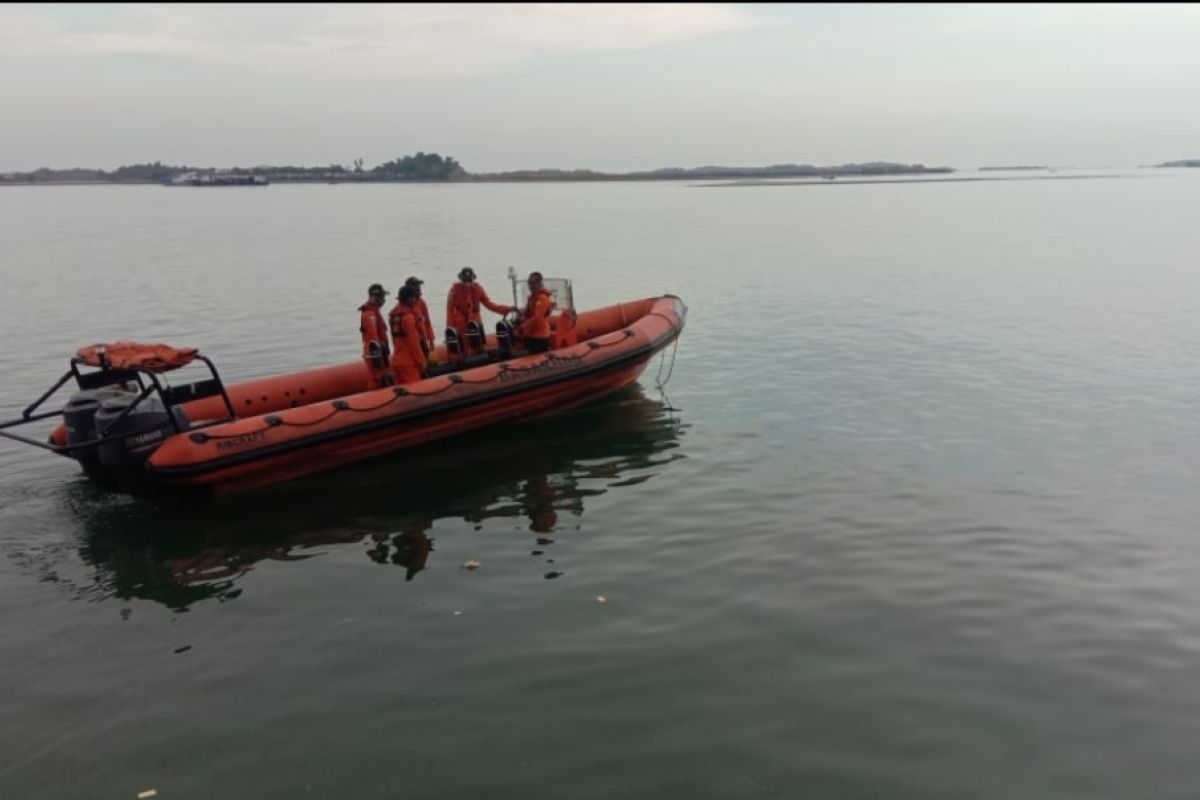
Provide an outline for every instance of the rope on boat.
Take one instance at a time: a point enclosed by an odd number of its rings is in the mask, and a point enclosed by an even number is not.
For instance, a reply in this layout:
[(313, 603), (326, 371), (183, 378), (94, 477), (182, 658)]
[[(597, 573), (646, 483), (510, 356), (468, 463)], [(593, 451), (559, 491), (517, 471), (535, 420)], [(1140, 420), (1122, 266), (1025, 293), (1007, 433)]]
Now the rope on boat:
[(679, 339), (678, 335), (675, 339), (671, 350), (670, 363), (666, 377), (662, 378), (662, 372), (667, 358), (665, 349), (663, 354), (656, 379), (656, 387), (662, 392), (672, 376)]

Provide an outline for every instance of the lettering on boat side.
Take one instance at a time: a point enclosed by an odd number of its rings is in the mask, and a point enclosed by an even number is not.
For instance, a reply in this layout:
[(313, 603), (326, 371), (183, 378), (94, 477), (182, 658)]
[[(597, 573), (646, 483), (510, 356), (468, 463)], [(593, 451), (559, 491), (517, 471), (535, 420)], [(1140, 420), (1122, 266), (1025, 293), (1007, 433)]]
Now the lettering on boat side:
[(501, 382), (537, 377), (570, 366), (572, 361), (549, 358), (541, 363), (527, 368), (517, 369), (511, 369), (500, 372), (498, 377)]
[(261, 442), (265, 440), (265, 431), (259, 431), (253, 433), (245, 434), (219, 440), (215, 443), (218, 451), (225, 451), (239, 448), (248, 445)]

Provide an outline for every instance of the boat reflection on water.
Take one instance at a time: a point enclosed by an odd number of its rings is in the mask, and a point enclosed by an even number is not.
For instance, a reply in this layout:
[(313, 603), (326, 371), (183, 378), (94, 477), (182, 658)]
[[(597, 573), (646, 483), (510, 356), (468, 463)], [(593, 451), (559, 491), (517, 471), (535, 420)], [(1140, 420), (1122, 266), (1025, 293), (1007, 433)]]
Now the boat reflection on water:
[[(562, 415), (472, 435), (253, 493), (218, 499), (172, 498), (152, 504), (91, 495), (75, 503), (83, 529), (79, 553), (95, 570), (96, 588), (108, 597), (150, 599), (181, 610), (202, 599), (231, 600), (242, 592), (238, 580), (260, 562), (306, 560), (339, 546), (366, 546), (365, 555), (376, 564), (401, 566), (411, 581), (436, 554), (436, 542), (429, 532), (439, 520), (461, 520), (480, 528), (485, 521), (503, 518), (526, 521), (538, 544), (548, 543), (544, 536), (584, 515), (586, 498), (649, 480), (680, 455), (676, 450), (687, 427), (667, 401), (649, 398), (637, 384), (589, 406)], [(71, 489), (81, 493), (92, 491), (82, 482)]]

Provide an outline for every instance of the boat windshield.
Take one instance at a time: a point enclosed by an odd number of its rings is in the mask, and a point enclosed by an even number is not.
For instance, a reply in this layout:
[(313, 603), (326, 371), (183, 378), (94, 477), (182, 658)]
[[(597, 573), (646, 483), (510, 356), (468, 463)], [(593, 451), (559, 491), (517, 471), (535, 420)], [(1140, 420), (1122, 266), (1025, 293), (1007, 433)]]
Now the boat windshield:
[[(574, 311), (572, 284), (569, 279), (553, 278), (543, 278), (543, 284), (550, 292), (557, 311), (563, 310)], [(524, 279), (513, 278), (515, 295), (518, 307), (524, 307), (529, 296), (528, 282)]]

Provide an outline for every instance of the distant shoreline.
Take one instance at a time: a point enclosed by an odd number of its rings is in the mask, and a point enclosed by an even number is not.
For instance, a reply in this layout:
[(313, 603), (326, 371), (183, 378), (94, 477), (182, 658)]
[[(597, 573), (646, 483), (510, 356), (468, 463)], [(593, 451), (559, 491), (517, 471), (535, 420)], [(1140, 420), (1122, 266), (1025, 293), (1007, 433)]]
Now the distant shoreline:
[(127, 185), (162, 185), (157, 181), (115, 181), (93, 180), (0, 180), (0, 187), (7, 186), (87, 186), (91, 185), (100, 186)]
[[(567, 176), (559, 177), (478, 177), (450, 180), (385, 180), (323, 179), (271, 179), (271, 185), (313, 185), (317, 184), (336, 185), (423, 184), (453, 185), (476, 184), (583, 183), (648, 182), (679, 182), (705, 180), (732, 181), (796, 179), (806, 178), (816, 182), (833, 182), (837, 178), (861, 178), (952, 173), (951, 169), (931, 170), (921, 172), (863, 172), (836, 174), (827, 177), (823, 174), (780, 175), (773, 173), (741, 173), (734, 175), (708, 174), (623, 176), (611, 175), (600, 177)], [(169, 185), (160, 181), (146, 180), (0, 180), (0, 186), (124, 186)], [(248, 188), (239, 186), (210, 187), (179, 186), (169, 188)]]
[(0, 172), (0, 185), (134, 185), (155, 183), (178, 186), (215, 186), (237, 183), (254, 184), (309, 183), (514, 183), (668, 181), (774, 178), (819, 178), (829, 180), (849, 177), (942, 174), (955, 172), (951, 167), (876, 161), (825, 166), (791, 163), (754, 167), (729, 167), (710, 165), (692, 168), (671, 167), (652, 170), (612, 173), (586, 169), (565, 169), (547, 168), (471, 173), (454, 159), (433, 153), (418, 152), (368, 169), (356, 158), (352, 170), (338, 164), (320, 167), (262, 165), (250, 168), (198, 168), (165, 164), (160, 162), (126, 165), (111, 171), (79, 167), (67, 169), (42, 168), (28, 172)]
[(797, 180), (757, 180), (694, 184), (698, 188), (723, 188), (746, 187), (791, 186), (809, 185), (814, 186), (846, 186), (884, 184), (949, 183), (978, 182), (1077, 180), (1115, 178), (1130, 178), (1136, 176), (1113, 174), (1074, 175), (1057, 175), (988, 177), (975, 176), (898, 179), (874, 179), (845, 181)]
[[(473, 184), (526, 183), (603, 183), (626, 182), (681, 182), (703, 180), (729, 181), (734, 180), (752, 180), (809, 179), (815, 182), (833, 182), (837, 179), (851, 179), (877, 177), (935, 175), (953, 173), (951, 168), (932, 168), (927, 170), (913, 171), (808, 172), (782, 173), (747, 170), (729, 174), (718, 172), (703, 172), (661, 175), (651, 174), (605, 174), (546, 176), (504, 175), (475, 176), (453, 179), (408, 179), (298, 178), (290, 179), (268, 178), (273, 185), (309, 185), (316, 184), (339, 185), (418, 184), (458, 185)], [(0, 186), (121, 186), (170, 185), (158, 180), (22, 180), (0, 179)], [(248, 188), (239, 186), (211, 187), (198, 187), (183, 185), (175, 188)]]
[[(521, 179), (476, 181), (407, 180), (401, 181), (346, 181), (302, 180), (280, 181), (283, 185), (358, 184), (364, 185), (397, 184), (441, 185), (548, 183), (649, 182), (694, 182), (687, 184), (694, 188), (737, 188), (783, 186), (842, 186), (894, 184), (1073, 180), (1138, 177), (1129, 175), (1113, 174), (1013, 176), (967, 176), (921, 177), (915, 172), (912, 177), (890, 177), (858, 174), (859, 179), (833, 180), (817, 178), (794, 179), (766, 178), (664, 178), (611, 179), (603, 181), (584, 179), (564, 179), (534, 181)], [(156, 181), (3, 181), (0, 185), (17, 187), (28, 186), (136, 186), (163, 185)], [(166, 188), (216, 188), (237, 189), (248, 188), (238, 186), (216, 187), (185, 187)]]
[[(806, 177), (802, 179), (758, 178), (722, 178), (671, 177), (624, 179), (614, 178), (603, 181), (565, 178), (537, 181), (519, 179), (478, 181), (470, 180), (445, 181), (439, 180), (354, 181), (292, 180), (278, 182), (285, 185), (354, 184), (374, 185), (385, 184), (453, 185), (519, 183), (672, 182), (687, 182), (691, 188), (738, 188), (792, 186), (845, 186), (891, 184), (1074, 180), (1140, 177), (1120, 174), (1063, 174), (1000, 176), (941, 176), (925, 177), (920, 173), (905, 173), (908, 177), (892, 174), (870, 175), (859, 172), (852, 180), (833, 180), (815, 177)], [(163, 185), (156, 181), (95, 181), (65, 180), (61, 181), (2, 181), (0, 186), (136, 186)], [(241, 189), (248, 187), (230, 186), (213, 188)], [(174, 188), (211, 188), (183, 186)]]
[[(711, 165), (687, 168), (674, 167), (626, 172), (604, 172), (588, 169), (539, 168), (489, 172), (469, 172), (455, 158), (420, 152), (367, 168), (361, 159), (355, 159), (350, 169), (340, 164), (321, 166), (262, 165), (243, 168), (188, 167), (155, 162), (128, 165), (109, 170), (78, 167), (66, 169), (41, 168), (27, 172), (0, 172), (0, 186), (161, 185), (212, 188), (234, 184), (261, 185), (280, 184), (353, 184), (406, 183), (431, 184), (494, 183), (609, 183), (622, 182), (709, 181), (749, 185), (756, 181), (771, 181), (775, 186), (790, 178), (790, 183), (851, 181), (859, 182), (868, 177), (880, 182), (897, 182), (925, 176), (945, 176), (959, 171), (952, 167), (880, 161), (861, 162), (822, 166), (798, 163), (780, 163), (766, 166), (734, 167)], [(977, 167), (977, 172), (1058, 172), (1058, 168), (1041, 165), (1012, 164)], [(1159, 167), (1200, 167), (1200, 159), (1164, 162)], [(949, 180), (936, 177), (927, 180)]]
[(805, 165), (784, 165), (760, 168), (737, 168), (705, 167), (685, 169), (669, 169), (624, 173), (607, 173), (584, 170), (572, 171), (550, 170), (522, 170), (499, 173), (470, 174), (463, 182), (481, 183), (500, 182), (607, 182), (802, 178), (833, 180), (837, 178), (908, 175), (947, 174), (955, 172), (951, 167), (926, 167), (919, 165), (872, 164), (868, 165), (846, 165), (822, 168)]

